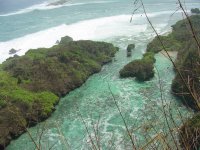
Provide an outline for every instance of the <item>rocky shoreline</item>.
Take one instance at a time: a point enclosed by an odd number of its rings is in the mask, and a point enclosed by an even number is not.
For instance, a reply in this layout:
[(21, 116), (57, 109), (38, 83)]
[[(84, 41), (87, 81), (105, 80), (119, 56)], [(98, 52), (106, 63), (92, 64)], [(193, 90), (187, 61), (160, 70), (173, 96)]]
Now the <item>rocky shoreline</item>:
[[(164, 51), (163, 47), (160, 42), (159, 37), (162, 41), (164, 46), (168, 53), (175, 62), (175, 66), (174, 70), (176, 74), (174, 79), (173, 79), (171, 88), (172, 92), (175, 96), (180, 97), (180, 99), (186, 107), (193, 109), (196, 113), (194, 117), (186, 121), (180, 129), (179, 134), (179, 139), (182, 147), (186, 147), (189, 149), (195, 149), (200, 147), (200, 112), (199, 114), (200, 108), (200, 101), (199, 103), (200, 95), (200, 81), (199, 79), (200, 75), (200, 71), (199, 66), (200, 62), (199, 49), (197, 44), (194, 39), (194, 35), (191, 34), (189, 26), (190, 26), (187, 19), (179, 21), (174, 25), (172, 27), (172, 32), (167, 35), (154, 38), (152, 42), (150, 42), (147, 46), (146, 54), (150, 53), (153, 55), (151, 59), (155, 58), (153, 57), (157, 52), (161, 53), (168, 58), (166, 51)], [(135, 60), (128, 64), (120, 71), (120, 75), (127, 77), (136, 77), (136, 79), (140, 78), (137, 76), (138, 72), (143, 72), (138, 75), (146, 75), (146, 78), (142, 78), (141, 82), (153, 77), (151, 72), (153, 72), (154, 67), (151, 67), (155, 61), (153, 61), (150, 64), (147, 60), (145, 63), (145, 53), (142, 59), (138, 60)], [(196, 35), (199, 40), (200, 37), (200, 15), (193, 15), (189, 17), (189, 19), (193, 26)], [(146, 65), (139, 65), (142, 63)], [(148, 69), (145, 68), (148, 67)]]
[(0, 87), (1, 85), (0, 94), (0, 149), (4, 149), (12, 139), (16, 138), (26, 131), (26, 129), (48, 118), (55, 109), (55, 105), (59, 102), (59, 98), (65, 95), (76, 88), (80, 87), (92, 74), (99, 72), (104, 64), (111, 62), (115, 54), (118, 49), (111, 44), (104, 42), (82, 41), (74, 41), (69, 37), (63, 37), (59, 44), (49, 48), (40, 48), (36, 50), (30, 50), (23, 56), (15, 56), (6, 60), (0, 67)]

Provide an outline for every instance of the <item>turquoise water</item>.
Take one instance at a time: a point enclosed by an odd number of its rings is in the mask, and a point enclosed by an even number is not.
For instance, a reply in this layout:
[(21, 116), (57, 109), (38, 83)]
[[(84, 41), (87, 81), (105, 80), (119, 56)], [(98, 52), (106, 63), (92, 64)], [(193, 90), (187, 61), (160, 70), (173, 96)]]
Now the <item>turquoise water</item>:
[[(143, 144), (145, 135), (151, 134), (152, 136), (157, 133), (150, 127), (154, 125), (156, 129), (161, 132), (167, 131), (167, 127), (165, 123), (161, 109), (162, 109), (162, 105), (160, 97), (158, 80), (157, 76), (148, 82), (142, 83), (138, 82), (133, 79), (120, 79), (118, 72), (126, 63), (133, 59), (141, 57), (141, 50), (146, 47), (138, 44), (133, 54), (133, 58), (127, 59), (125, 49), (121, 49), (117, 54), (114, 62), (108, 65), (104, 66), (101, 72), (90, 77), (84, 85), (70, 93), (66, 97), (62, 98), (56, 110), (48, 120), (30, 129), (32, 135), (37, 139), (40, 137), (41, 129), (45, 126), (45, 130), (41, 142), (44, 149), (52, 146), (56, 149), (66, 149), (66, 144), (63, 140), (68, 142), (67, 149), (89, 149), (89, 138), (85, 130), (85, 127), (81, 119), (80, 114), (86, 123), (91, 134), (94, 135), (93, 124), (98, 125), (101, 147), (108, 150), (111, 146), (110, 142), (114, 142), (113, 150), (116, 145), (118, 149), (131, 149), (130, 142), (127, 136), (123, 122), (115, 105), (111, 94), (109, 90), (109, 85), (111, 89), (130, 129), (140, 128), (133, 133), (139, 144)], [(172, 66), (168, 59), (158, 53), (156, 66), (160, 73), (166, 104), (173, 108), (173, 115), (180, 124), (180, 117), (176, 110), (180, 109), (184, 117), (189, 116), (189, 112), (170, 94), (170, 84), (174, 74), (172, 70)], [(33, 144), (26, 133), (18, 139), (12, 142), (10, 146), (6, 149), (34, 149)], [(125, 39), (120, 41), (124, 44), (120, 46), (126, 45)], [(145, 128), (149, 128), (147, 133)], [(62, 138), (63, 135), (65, 139)]]
[[(23, 55), (29, 48), (46, 47), (50, 47), (59, 39), (63, 36), (68, 35), (72, 37), (76, 40), (82, 39), (101, 40), (112, 43), (120, 48), (115, 57), (112, 63), (104, 66), (101, 72), (94, 75), (89, 78), (86, 83), (79, 88), (71, 92), (60, 100), (60, 103), (56, 106), (56, 110), (49, 119), (28, 130), (37, 142), (41, 138), (40, 142), (43, 149), (53, 148), (51, 149), (90, 149), (91, 143), (89, 136), (85, 129), (85, 125), (95, 142), (94, 132), (98, 129), (99, 143), (103, 149), (131, 149), (131, 144), (126, 132), (124, 125), (112, 97), (111, 90), (113, 94), (130, 130), (133, 130), (133, 136), (139, 147), (148, 141), (150, 137), (154, 137), (158, 133), (167, 133), (168, 129), (164, 118), (162, 101), (164, 103), (166, 111), (170, 110), (178, 125), (181, 122), (178, 109), (186, 119), (192, 112), (186, 109), (170, 92), (171, 82), (174, 76), (173, 68), (169, 60), (161, 54), (156, 55), (157, 60), (155, 65), (157, 69), (155, 77), (150, 81), (142, 83), (132, 78), (124, 79), (119, 78), (119, 70), (127, 63), (135, 59), (141, 58), (146, 49), (146, 45), (152, 40), (155, 35), (146, 20), (141, 10), (134, 15), (131, 23), (129, 22), (133, 8), (133, 0), (118, 0), (96, 1), (88, 0), (82, 1), (78, 0), (74, 0), (63, 6), (49, 8), (43, 3), (36, 6), (23, 9), (16, 12), (1, 13), (0, 18), (0, 62), (11, 56), (8, 52), (10, 48), (22, 49), (16, 54)], [(156, 1), (146, 0), (145, 3), (149, 15), (157, 31), (161, 34), (165, 34), (171, 31), (170, 26), (182, 18), (180, 11), (171, 16), (177, 6), (174, 0), (165, 2), (157, 0)], [(15, 140), (6, 148), (9, 150), (34, 149), (34, 145), (26, 133)], [(136, 47), (131, 58), (126, 58), (126, 46), (131, 43), (135, 43)], [(188, 0), (186, 4), (188, 8), (200, 6), (200, 3), (195, 0)], [(158, 71), (162, 80), (161, 84), (163, 91), (164, 102), (160, 99), (159, 84)], [(170, 127), (175, 127), (169, 117)], [(41, 137), (41, 131), (44, 127), (43, 135)]]

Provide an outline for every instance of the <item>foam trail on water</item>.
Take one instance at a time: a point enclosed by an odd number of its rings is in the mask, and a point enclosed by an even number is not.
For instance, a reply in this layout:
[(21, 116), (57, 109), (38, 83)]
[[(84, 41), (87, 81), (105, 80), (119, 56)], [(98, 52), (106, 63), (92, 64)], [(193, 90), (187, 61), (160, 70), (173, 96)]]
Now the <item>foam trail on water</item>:
[[(25, 54), (29, 49), (34, 49), (42, 47), (44, 47), (48, 48), (54, 45), (56, 41), (63, 37), (67, 35), (71, 37), (75, 40), (101, 40), (106, 39), (111, 37), (124, 36), (136, 36), (140, 33), (144, 33), (147, 29), (148, 24), (145, 19), (144, 14), (141, 18), (141, 14), (133, 15), (133, 19), (131, 23), (129, 22), (130, 18), (130, 15), (123, 15), (107, 17), (106, 17), (78, 22), (70, 25), (63, 24), (59, 26), (48, 29), (24, 36), (19, 38), (4, 42), (0, 42), (0, 63), (4, 61), (9, 57), (14, 55), (9, 55), (9, 50), (13, 48), (17, 50), (21, 49), (15, 54), (20, 55), (20, 56)], [(168, 24), (162, 24), (160, 25), (156, 25), (157, 30), (158, 29), (163, 28)], [(157, 13), (151, 13), (153, 14), (148, 15), (154, 17), (161, 14)], [(163, 12), (166, 13), (170, 13), (168, 12)]]
[(0, 17), (3, 17), (15, 15), (27, 13), (31, 12), (35, 10), (47, 10), (59, 8), (64, 7), (77, 6), (81, 5), (96, 4), (107, 3), (111, 3), (115, 1), (95, 1), (95, 2), (79, 3), (68, 3), (61, 5), (50, 5), (48, 4), (50, 3), (46, 2), (40, 4), (34, 5), (30, 7), (28, 7), (24, 9), (22, 9), (18, 11), (5, 14), (1, 14)]
[[(20, 10), (13, 12), (5, 14), (1, 14), (0, 16), (4, 16), (3, 17), (15, 15), (26, 13), (30, 12), (34, 10), (37, 10), (48, 9), (47, 5), (49, 4), (46, 2), (43, 3), (34, 5)], [(54, 7), (52, 6), (53, 7), (49, 7), (49, 9)]]

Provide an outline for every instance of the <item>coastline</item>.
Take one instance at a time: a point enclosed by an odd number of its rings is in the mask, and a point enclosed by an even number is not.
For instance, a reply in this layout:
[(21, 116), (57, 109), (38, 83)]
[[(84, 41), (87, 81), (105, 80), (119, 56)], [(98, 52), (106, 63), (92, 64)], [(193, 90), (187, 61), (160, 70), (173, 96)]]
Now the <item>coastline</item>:
[[(37, 123), (35, 122), (30, 123), (28, 127), (24, 128), (24, 130), (21, 130), (19, 135), (12, 137), (12, 139), (10, 139), (10, 141), (8, 141), (3, 147), (0, 143), (0, 149), (4, 149), (9, 145), (11, 141), (17, 139), (19, 137), (23, 134), (27, 132), (27, 130), (26, 132), (27, 128), (30, 128), (35, 126), (39, 123), (43, 122), (51, 116), (54, 112), (55, 110), (56, 112), (56, 107), (55, 109), (56, 105), (60, 104), (59, 103), (61, 98), (65, 97), (67, 95), (71, 92), (79, 88), (86, 82), (87, 82), (88, 79), (92, 76), (102, 71), (100, 70), (99, 72), (91, 73), (93, 74), (89, 75), (85, 81), (79, 85), (78, 85), (72, 89), (70, 90), (66, 93), (59, 97), (58, 101), (54, 104), (54, 108), (53, 108), (51, 113), (47, 114), (49, 115), (45, 117), (47, 118), (40, 118), (38, 122)], [(112, 62), (108, 62), (106, 63), (103, 65), (102, 64), (101, 70), (103, 66), (110, 63)]]
[[(172, 82), (171, 89), (174, 96), (178, 97), (184, 106), (194, 111), (194, 114), (192, 118), (187, 118), (183, 123), (178, 133), (180, 146), (183, 148), (194, 149), (198, 149), (200, 146), (200, 137), (198, 136), (200, 133), (200, 112), (199, 114), (200, 108), (199, 98), (200, 94), (199, 92), (200, 84), (199, 77), (200, 73), (199, 66), (199, 61), (200, 61), (198, 49), (199, 49), (198, 45), (194, 39), (195, 34), (198, 38), (200, 32), (199, 28), (200, 16), (198, 15), (193, 15), (188, 18), (179, 21), (174, 25), (172, 26), (173, 28), (172, 32), (166, 36), (159, 36), (168, 51), (168, 53), (173, 60), (175, 60), (175, 64), (177, 69), (175, 72), (175, 76)], [(149, 45), (148, 50), (151, 51), (158, 52), (162, 54), (166, 57), (168, 57), (165, 51), (162, 50), (162, 46), (160, 46), (159, 41), (156, 37)], [(190, 20), (192, 25), (195, 30), (195, 33), (191, 34), (190, 29), (188, 29), (189, 24), (188, 19)]]
[[(33, 64), (28, 64), (34, 68), (32, 69), (37, 68), (38, 64), (40, 68), (36, 69), (40, 77), (40, 72), (44, 77), (44, 82), (43, 80), (45, 86), (43, 90), (43, 83), (41, 82), (39, 86), (34, 87), (35, 83), (27, 82), (23, 75), (12, 77), (13, 83), (14, 81), (17, 87), (20, 84), (19, 90), (27, 90), (36, 91), (28, 94), (37, 95), (42, 91), (46, 91), (48, 91), (39, 97), (40, 98), (44, 97), (44, 101), (38, 102), (38, 99), (27, 102), (18, 101), (12, 104), (13, 98), (11, 96), (11, 105), (7, 105), (0, 109), (0, 114), (2, 115), (6, 113), (5, 115), (10, 122), (7, 122), (1, 118), (0, 128), (7, 126), (8, 128), (6, 132), (0, 131), (0, 149), (4, 149), (8, 145), (12, 139), (15, 139), (28, 130), (26, 128), (35, 126), (39, 122), (41, 122), (47, 119), (55, 111), (55, 107), (59, 102), (60, 98), (66, 95), (70, 92), (78, 88), (84, 84), (90, 76), (97, 73), (101, 71), (103, 65), (112, 62), (112, 59), (117, 51), (117, 48), (112, 45), (113, 44), (103, 42), (83, 41), (74, 41), (69, 37), (63, 37), (59, 45), (54, 46), (51, 48), (32, 50), (28, 51), (24, 56), (10, 58), (5, 62), (1, 65), (4, 66), (0, 69), (10, 73), (8, 79), (15, 74), (15, 69), (8, 65), (14, 63), (14, 67), (17, 64), (22, 67), (21, 69), (25, 71), (30, 71), (31, 69), (26, 70), (27, 64), (22, 63), (28, 56)], [(66, 73), (62, 63), (55, 59), (56, 55), (62, 59), (59, 61), (65, 61), (65, 59), (69, 62), (64, 65), (67, 65), (68, 70), (72, 67), (72, 72), (66, 71)], [(64, 74), (68, 74), (68, 80), (60, 83), (60, 72), (63, 72)], [(51, 66), (48, 74), (45, 73), (45, 69), (49, 68), (42, 68), (43, 64), (45, 67), (46, 65)], [(30, 81), (34, 82), (34, 78), (36, 79), (36, 84), (39, 77), (35, 77), (35, 75), (31, 75), (33, 78), (29, 77)], [(8, 111), (11, 107), (18, 111), (14, 114)], [(46, 101), (44, 94), (48, 94), (46, 98), (51, 99), (51, 94), (55, 99)], [(33, 63), (31, 59), (39, 60), (44, 63)], [(55, 55), (54, 57), (50, 56), (45, 56), (42, 59), (40, 54)], [(56, 68), (52, 68), (52, 64), (50, 65), (48, 61), (53, 61)], [(24, 106), (29, 107), (31, 104), (31, 110), (24, 110)], [(17, 118), (16, 122), (9, 119), (13, 117)], [(70, 53), (77, 57), (65, 57), (71, 54)], [(68, 52), (62, 49), (64, 45), (64, 49), (69, 48)], [(76, 51), (72, 51), (75, 47), (78, 48)], [(48, 79), (49, 75), (53, 75), (52, 78)], [(41, 89), (37, 93), (37, 88)], [(82, 67), (82, 68), (78, 70), (73, 70)], [(16, 123), (20, 120), (24, 120), (18, 123)], [(93, 53), (88, 54), (91, 50)], [(55, 69), (59, 70), (55, 73)], [(65, 87), (61, 88), (62, 84)], [(31, 96), (26, 95), (26, 91), (24, 96)], [(84, 50), (79, 51), (80, 48)], [(69, 78), (70, 73), (72, 77)], [(50, 85), (46, 85), (45, 82), (49, 84)], [(75, 61), (78, 57), (78, 61)], [(82, 76), (78, 75), (81, 73)], [(85, 59), (87, 61), (84, 63)], [(24, 87), (23, 89), (20, 87)], [(89, 48), (88, 50), (87, 45)]]

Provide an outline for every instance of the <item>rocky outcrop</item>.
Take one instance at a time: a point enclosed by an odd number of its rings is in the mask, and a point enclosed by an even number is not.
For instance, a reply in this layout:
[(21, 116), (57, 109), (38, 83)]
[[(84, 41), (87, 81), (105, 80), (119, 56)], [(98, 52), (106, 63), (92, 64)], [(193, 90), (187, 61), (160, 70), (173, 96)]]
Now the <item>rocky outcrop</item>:
[(150, 79), (154, 76), (154, 69), (153, 71), (154, 66), (153, 65), (155, 61), (154, 54), (152, 53), (148, 53), (144, 54), (143, 58), (139, 60), (135, 60), (131, 62), (125, 66), (124, 67), (119, 73), (120, 73), (120, 77), (124, 78), (131, 77), (136, 77), (137, 80), (142, 81), (146, 81)]
[(11, 139), (18, 137), (21, 134), (26, 131), (26, 127), (31, 126), (49, 117), (54, 109), (54, 107), (58, 102), (59, 98), (74, 89), (82, 85), (87, 80), (89, 76), (100, 71), (102, 66), (107, 63), (112, 61), (112, 58), (117, 50), (112, 44), (103, 42), (83, 41), (74, 41), (69, 37), (64, 37), (59, 44), (49, 48), (41, 48), (34, 50), (30, 50), (23, 56), (16, 56), (8, 59), (1, 65), (0, 72), (0, 148), (2, 149), (9, 143)]
[[(176, 24), (172, 26), (173, 30), (168, 36), (160, 36), (166, 49), (167, 50), (179, 51), (175, 62), (176, 68), (175, 70), (176, 74), (174, 79), (172, 83), (172, 90), (173, 94), (180, 98), (183, 103), (188, 107), (192, 108), (196, 112), (200, 112), (200, 101), (199, 103), (200, 95), (200, 79), (199, 81), (200, 73), (200, 66), (199, 68), (200, 60), (199, 49), (193, 34), (191, 34), (190, 26), (187, 19), (176, 22)], [(189, 119), (181, 128), (179, 133), (180, 137), (180, 142), (183, 148), (192, 149), (196, 150), (200, 148), (200, 141), (199, 137), (200, 133), (200, 115), (196, 114), (193, 118)], [(198, 39), (200, 38), (200, 15), (194, 15), (189, 17), (193, 27), (195, 34)], [(163, 49), (157, 37), (147, 46), (147, 51), (157, 53)], [(177, 69), (179, 72), (178, 74)]]
[(17, 50), (13, 48), (9, 50), (9, 54), (14, 54), (18, 52), (19, 51), (21, 50)]
[(127, 57), (133, 56), (132, 55), (132, 50), (135, 48), (135, 44), (129, 44), (127, 47)]

